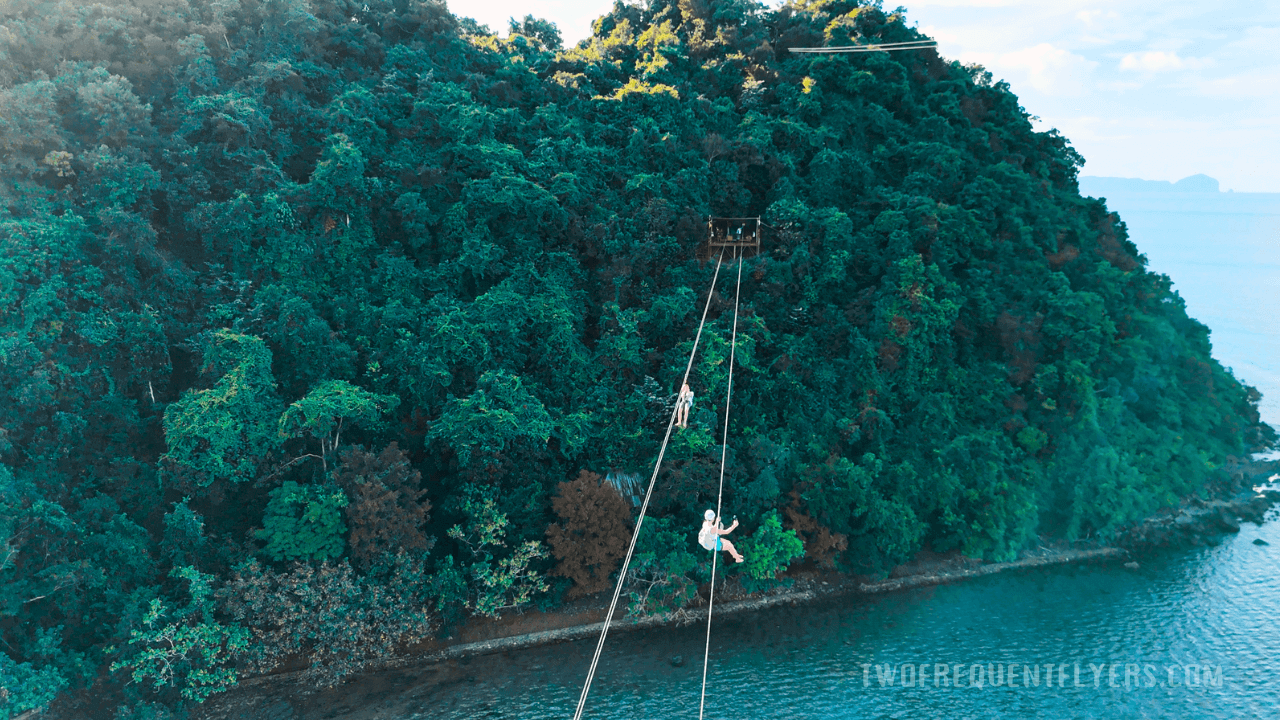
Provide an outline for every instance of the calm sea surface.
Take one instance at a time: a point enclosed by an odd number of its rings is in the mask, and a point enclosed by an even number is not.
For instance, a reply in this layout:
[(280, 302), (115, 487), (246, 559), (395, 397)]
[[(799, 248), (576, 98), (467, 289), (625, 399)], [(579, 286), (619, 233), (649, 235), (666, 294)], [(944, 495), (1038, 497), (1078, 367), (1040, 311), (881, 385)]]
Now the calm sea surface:
[[(772, 718), (945, 718), (1074, 719), (1121, 720), (1145, 718), (1280, 718), (1280, 525), (1273, 519), (1260, 527), (1249, 524), (1216, 547), (1165, 552), (1142, 558), (1138, 570), (1126, 569), (1120, 561), (1032, 570), (867, 599), (853, 598), (824, 606), (777, 609), (716, 622), (712, 638), (706, 717), (721, 720)], [(386, 682), (368, 697), (344, 696), (353, 707), (385, 708), (387, 718), (570, 719), (595, 642), (585, 641), (451, 663)], [(584, 717), (612, 719), (697, 718), (704, 626), (616, 634), (609, 639)], [(678, 654), (686, 661), (677, 668), (670, 660)], [(1004, 684), (993, 687), (988, 669)]]

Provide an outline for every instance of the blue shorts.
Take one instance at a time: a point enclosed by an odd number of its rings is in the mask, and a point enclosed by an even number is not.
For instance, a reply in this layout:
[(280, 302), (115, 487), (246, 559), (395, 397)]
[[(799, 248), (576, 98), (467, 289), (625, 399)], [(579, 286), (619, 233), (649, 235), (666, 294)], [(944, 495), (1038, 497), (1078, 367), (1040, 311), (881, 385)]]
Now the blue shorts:
[(716, 537), (716, 543), (715, 550), (717, 551), (721, 551), (722, 549), (722, 542), (720, 537)]

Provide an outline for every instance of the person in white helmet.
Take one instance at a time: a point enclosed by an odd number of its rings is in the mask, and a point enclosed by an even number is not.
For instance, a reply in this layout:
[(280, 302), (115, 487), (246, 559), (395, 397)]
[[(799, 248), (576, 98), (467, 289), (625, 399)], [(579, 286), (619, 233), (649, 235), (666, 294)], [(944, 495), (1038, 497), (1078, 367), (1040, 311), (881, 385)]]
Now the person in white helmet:
[(724, 540), (722, 536), (732, 532), (738, 525), (736, 518), (732, 525), (726, 529), (721, 527), (721, 523), (717, 520), (715, 511), (708, 509), (704, 515), (704, 522), (698, 536), (698, 543), (706, 549), (716, 551), (723, 550), (729, 552), (734, 558), (737, 563), (743, 563), (744, 559), (729, 540)]
[(676, 406), (676, 426), (683, 428), (687, 428), (688, 417), (694, 395), (688, 384), (684, 383), (678, 396)]

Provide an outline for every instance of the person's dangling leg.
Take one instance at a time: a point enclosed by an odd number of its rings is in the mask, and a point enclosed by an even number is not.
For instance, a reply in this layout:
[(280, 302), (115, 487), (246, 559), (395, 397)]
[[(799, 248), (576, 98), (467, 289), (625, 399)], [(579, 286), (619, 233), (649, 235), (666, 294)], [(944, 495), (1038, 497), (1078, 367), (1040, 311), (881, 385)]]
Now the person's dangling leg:
[(740, 554), (737, 551), (733, 544), (727, 540), (721, 539), (718, 546), (732, 555), (737, 563), (744, 562), (744, 557)]

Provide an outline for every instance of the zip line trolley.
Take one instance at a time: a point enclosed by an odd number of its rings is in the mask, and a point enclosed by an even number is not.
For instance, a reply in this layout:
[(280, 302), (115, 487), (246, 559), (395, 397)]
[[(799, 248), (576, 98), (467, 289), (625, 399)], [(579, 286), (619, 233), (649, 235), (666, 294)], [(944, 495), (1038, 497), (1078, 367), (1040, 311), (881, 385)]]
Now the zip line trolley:
[(708, 244), (710, 248), (726, 248), (759, 250), (761, 239), (761, 222), (759, 217), (747, 218), (709, 217), (707, 222)]

